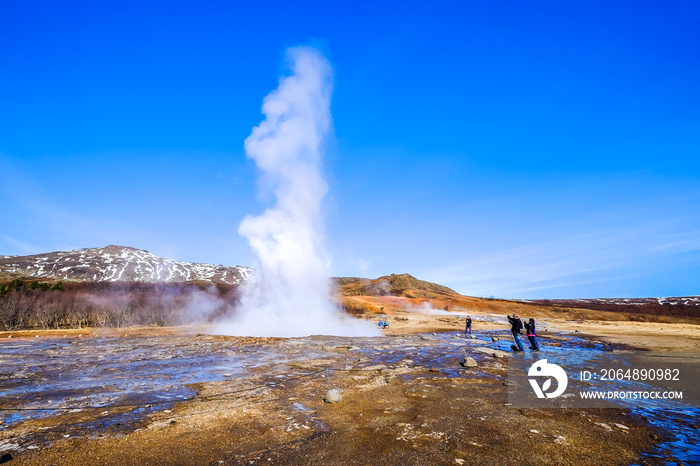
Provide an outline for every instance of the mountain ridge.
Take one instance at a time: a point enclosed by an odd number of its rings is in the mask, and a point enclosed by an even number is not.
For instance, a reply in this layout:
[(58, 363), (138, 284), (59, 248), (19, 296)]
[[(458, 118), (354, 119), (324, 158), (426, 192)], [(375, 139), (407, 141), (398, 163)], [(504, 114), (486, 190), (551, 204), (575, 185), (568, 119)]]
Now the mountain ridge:
[(0, 277), (5, 276), (9, 278), (22, 277), (44, 279), (107, 282), (127, 281), (157, 283), (172, 283), (202, 281), (208, 281), (215, 284), (238, 285), (253, 278), (253, 268), (241, 266), (229, 266), (177, 261), (161, 258), (145, 250), (127, 246), (110, 245), (102, 248), (88, 248), (69, 251), (58, 251), (40, 254), (23, 256), (0, 256)]
[[(86, 248), (69, 251), (60, 251), (22, 256), (0, 255), (0, 281), (17, 278), (28, 279), (104, 282), (183, 283), (199, 281), (231, 286), (236, 286), (254, 278), (253, 268), (242, 266), (229, 266), (176, 261), (159, 257), (145, 250), (129, 246), (108, 245), (100, 248)], [(332, 277), (340, 293), (345, 296), (394, 296), (412, 299), (441, 299), (463, 295), (445, 286), (415, 278), (408, 273), (387, 275), (374, 279), (354, 277)], [(638, 306), (655, 305), (676, 306), (681, 305), (696, 307), (700, 306), (700, 296), (681, 297), (530, 300), (504, 300), (534, 305), (538, 304), (584, 308), (594, 308), (623, 307), (631, 310)]]

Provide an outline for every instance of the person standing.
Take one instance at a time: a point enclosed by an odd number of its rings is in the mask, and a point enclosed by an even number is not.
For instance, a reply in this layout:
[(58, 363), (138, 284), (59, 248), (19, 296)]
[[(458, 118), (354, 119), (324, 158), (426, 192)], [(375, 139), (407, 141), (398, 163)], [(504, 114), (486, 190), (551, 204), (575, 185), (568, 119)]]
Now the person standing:
[(512, 317), (509, 314), (507, 317), (511, 325), (511, 331), (513, 335), (516, 345), (513, 345), (513, 349), (517, 351), (524, 351), (520, 337), (521, 330), (523, 329), (523, 324), (517, 314), (513, 314)]
[(466, 319), (465, 335), (472, 335), (472, 320), (470, 316), (467, 316)]
[(525, 324), (524, 323), (528, 339), (531, 345), (531, 349), (534, 351), (539, 351), (539, 346), (536, 337), (535, 321), (534, 318), (530, 318)]

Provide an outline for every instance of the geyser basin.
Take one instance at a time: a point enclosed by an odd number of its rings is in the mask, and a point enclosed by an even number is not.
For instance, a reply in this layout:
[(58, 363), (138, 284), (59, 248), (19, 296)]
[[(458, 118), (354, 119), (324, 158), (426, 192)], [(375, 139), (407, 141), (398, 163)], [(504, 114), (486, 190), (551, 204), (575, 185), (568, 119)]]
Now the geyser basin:
[[(226, 419), (248, 419), (260, 434), (260, 444), (248, 445), (244, 440), (245, 425), (236, 424), (236, 443), (227, 442), (217, 458), (227, 458), (233, 447), (239, 455), (283, 452), (290, 441), (321, 442), (318, 454), (327, 453), (336, 440), (344, 446), (333, 453), (341, 456), (346, 447), (366, 451), (384, 439), (382, 454), (408, 458), (420, 450), (420, 458), (449, 463), (470, 441), (478, 443), (472, 455), (502, 453), (508, 458), (527, 459), (519, 444), (524, 442), (565, 463), (576, 453), (553, 442), (554, 433), (614, 450), (627, 444), (629, 438), (648, 439), (650, 434), (631, 417), (616, 410), (585, 410), (586, 418), (577, 411), (553, 410), (546, 416), (524, 416), (519, 409), (505, 405), (505, 361), (476, 351), (485, 345), (495, 348), (496, 343), (447, 334), (368, 338), (310, 337), (291, 339), (252, 339), (231, 337), (191, 336), (16, 340), (3, 342), (0, 387), (3, 392), (0, 430), (20, 462), (19, 456), (65, 438), (104, 437), (96, 443), (61, 443), (61, 456), (73, 447), (83, 461), (86, 447), (93, 448), (121, 435), (133, 435), (132, 442), (150, 434), (169, 449), (195, 454), (180, 442), (200, 432), (197, 422), (203, 419), (226, 424)], [(697, 458), (696, 408), (678, 404), (677, 409), (636, 411), (669, 433), (669, 438), (648, 453), (694, 462)], [(542, 337), (543, 354), (565, 353), (584, 361), (607, 351), (601, 344), (582, 345), (583, 340), (562, 338), (555, 341)], [(324, 411), (322, 397), (332, 387), (340, 388), (344, 401)], [(196, 441), (210, 451), (219, 447), (206, 430)], [(479, 367), (467, 370), (459, 365), (464, 350), (477, 361)], [(67, 407), (72, 411), (15, 411), (11, 408)], [(512, 449), (498, 441), (504, 434), (513, 437)], [(454, 442), (447, 444), (439, 432), (451, 432)], [(138, 453), (162, 455), (160, 448)], [(624, 423), (628, 429), (623, 433), (613, 422)], [(150, 456), (141, 456), (139, 460), (148, 464)], [(341, 431), (336, 437), (326, 426)], [(523, 422), (527, 428), (512, 429)], [(609, 433), (603, 423), (616, 429)], [(523, 358), (536, 358), (528, 352)], [(412, 442), (419, 441), (418, 451)]]

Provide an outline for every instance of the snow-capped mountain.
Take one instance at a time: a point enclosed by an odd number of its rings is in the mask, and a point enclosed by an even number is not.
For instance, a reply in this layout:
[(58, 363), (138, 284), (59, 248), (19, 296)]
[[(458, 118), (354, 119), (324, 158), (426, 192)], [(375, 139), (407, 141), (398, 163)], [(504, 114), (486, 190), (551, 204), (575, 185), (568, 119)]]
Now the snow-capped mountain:
[(231, 285), (237, 285), (252, 278), (253, 272), (251, 268), (239, 266), (229, 266), (182, 262), (160, 258), (144, 250), (128, 247), (111, 245), (103, 248), (93, 248), (25, 256), (0, 256), (0, 272), (18, 276), (62, 280), (100, 281), (169, 282), (206, 281)]

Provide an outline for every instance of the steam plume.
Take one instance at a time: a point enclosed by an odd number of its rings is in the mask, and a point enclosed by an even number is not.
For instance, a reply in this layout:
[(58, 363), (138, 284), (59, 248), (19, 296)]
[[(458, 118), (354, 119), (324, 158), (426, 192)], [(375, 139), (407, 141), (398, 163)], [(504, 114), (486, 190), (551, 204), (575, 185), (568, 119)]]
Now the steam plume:
[(322, 204), (328, 188), (321, 174), (322, 149), (324, 138), (331, 130), (330, 102), (332, 91), (332, 72), (330, 64), (318, 51), (307, 47), (298, 47), (287, 50), (292, 75), (280, 79), (278, 88), (264, 99), (262, 110), (266, 117), (245, 141), (246, 156), (255, 161), (262, 174), (262, 186), (273, 193), (277, 203), (259, 216), (246, 216), (239, 227), (239, 234), (247, 239), (258, 260), (255, 282), (246, 286), (235, 320), (226, 323), (220, 331), (235, 335), (264, 336), (297, 336), (324, 334), (353, 336), (377, 333), (371, 324), (350, 319), (343, 321), (341, 312), (331, 298), (331, 285), (328, 275), (328, 258), (324, 250)]

